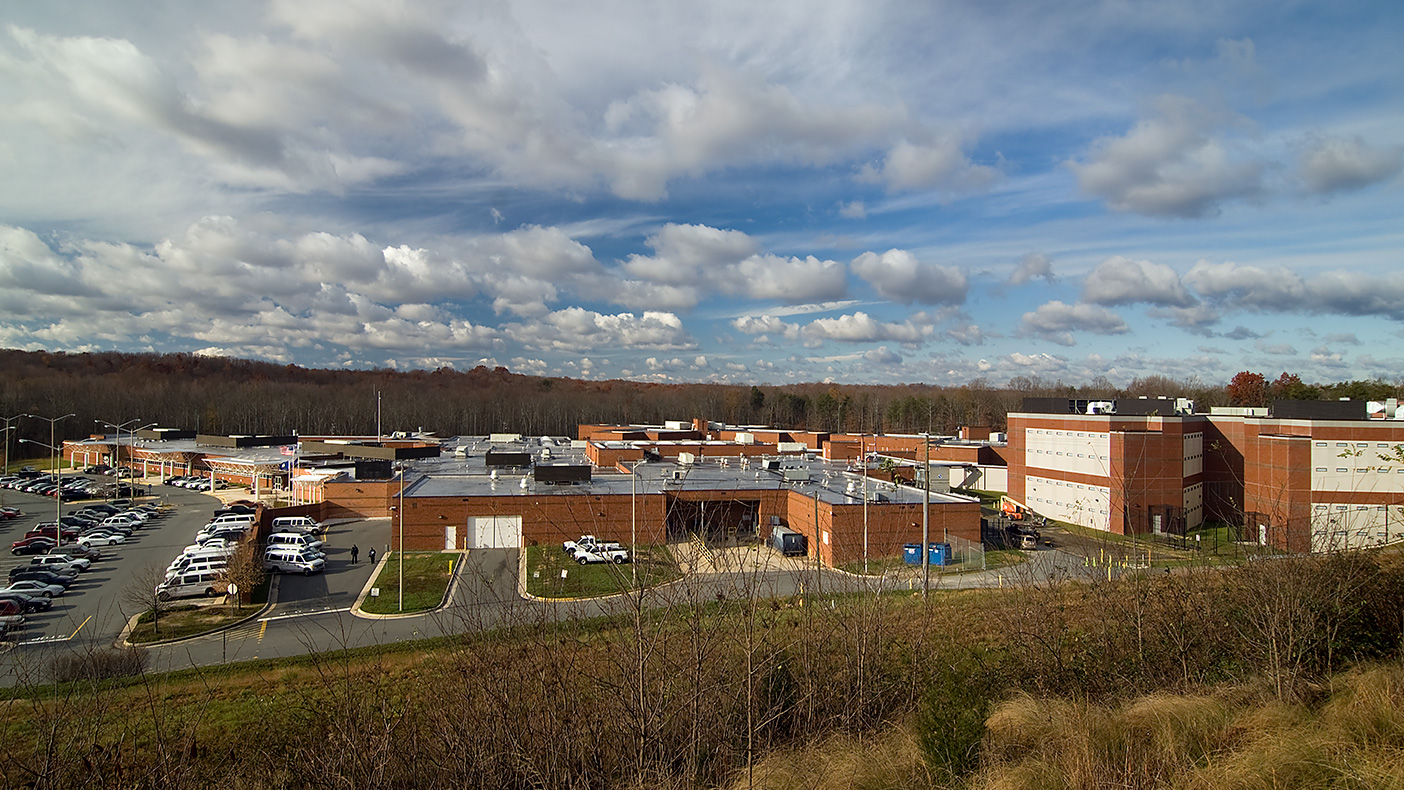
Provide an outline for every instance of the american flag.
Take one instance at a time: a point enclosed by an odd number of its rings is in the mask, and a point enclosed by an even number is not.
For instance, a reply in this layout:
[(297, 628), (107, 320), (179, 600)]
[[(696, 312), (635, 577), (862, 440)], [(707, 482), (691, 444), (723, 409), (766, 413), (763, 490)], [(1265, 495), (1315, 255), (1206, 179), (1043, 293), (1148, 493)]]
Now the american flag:
[(280, 447), (280, 453), (285, 456), (293, 456), (296, 452), (296, 445), (286, 445)]

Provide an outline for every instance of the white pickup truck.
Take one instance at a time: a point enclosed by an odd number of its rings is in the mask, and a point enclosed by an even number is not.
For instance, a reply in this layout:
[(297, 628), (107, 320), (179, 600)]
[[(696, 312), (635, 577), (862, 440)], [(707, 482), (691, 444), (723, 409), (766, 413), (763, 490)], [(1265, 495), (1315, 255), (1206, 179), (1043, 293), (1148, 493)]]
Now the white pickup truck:
[(577, 546), (574, 556), (576, 562), (582, 565), (597, 563), (604, 563), (611, 562), (615, 564), (622, 564), (630, 561), (628, 550), (618, 544), (606, 543), (597, 543), (588, 548), (581, 546)]
[(594, 535), (586, 534), (574, 541), (564, 541), (562, 550), (573, 558), (577, 558), (580, 552), (585, 551), (596, 553), (602, 550), (617, 549), (622, 549), (622, 545), (618, 543), (600, 541)]

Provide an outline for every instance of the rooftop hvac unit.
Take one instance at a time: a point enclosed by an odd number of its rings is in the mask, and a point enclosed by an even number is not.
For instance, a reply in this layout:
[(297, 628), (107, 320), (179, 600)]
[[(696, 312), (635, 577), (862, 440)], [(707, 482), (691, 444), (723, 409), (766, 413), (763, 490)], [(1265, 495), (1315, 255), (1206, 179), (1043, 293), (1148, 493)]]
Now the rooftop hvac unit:
[(807, 482), (811, 479), (808, 469), (796, 468), (788, 468), (783, 470), (782, 475), (783, 479), (787, 482)]

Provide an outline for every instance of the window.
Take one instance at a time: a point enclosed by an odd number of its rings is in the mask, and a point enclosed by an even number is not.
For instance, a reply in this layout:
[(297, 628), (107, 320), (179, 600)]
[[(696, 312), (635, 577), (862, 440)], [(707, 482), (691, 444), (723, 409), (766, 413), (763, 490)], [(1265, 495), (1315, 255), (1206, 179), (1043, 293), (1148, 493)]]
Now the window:
[(1321, 467), (1315, 469), (1315, 471), (1321, 473), (1327, 472), (1327, 468)]
[(1345, 442), (1337, 442), (1336, 445), (1338, 447), (1349, 447), (1349, 443)]
[(1368, 442), (1361, 442), (1356, 444), (1356, 446), (1360, 448), (1368, 448), (1369, 445)]
[(1336, 471), (1338, 473), (1347, 473), (1349, 470), (1346, 468), (1337, 468)]
[(1316, 446), (1320, 447), (1324, 447), (1327, 446), (1327, 443), (1323, 441), (1318, 441), (1320, 442), (1316, 442)]

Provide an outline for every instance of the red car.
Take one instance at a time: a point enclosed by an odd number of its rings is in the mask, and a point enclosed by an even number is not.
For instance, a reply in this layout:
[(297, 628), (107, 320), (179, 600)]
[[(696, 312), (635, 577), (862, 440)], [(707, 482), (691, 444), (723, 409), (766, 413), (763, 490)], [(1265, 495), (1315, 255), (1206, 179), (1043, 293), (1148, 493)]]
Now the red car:
[(14, 542), (11, 547), (11, 553), (16, 554), (43, 554), (55, 547), (56, 541), (52, 538), (44, 536), (33, 536)]
[[(46, 525), (42, 525), (27, 532), (23, 537), (28, 538), (40, 536), (56, 539), (58, 534), (56, 529), (52, 526)], [(78, 530), (74, 529), (65, 528), (62, 533), (64, 542), (75, 542), (79, 536)]]
[(14, 507), (0, 507), (0, 519), (10, 519), (17, 518), (23, 515), (22, 511)]

